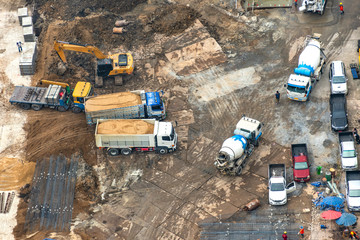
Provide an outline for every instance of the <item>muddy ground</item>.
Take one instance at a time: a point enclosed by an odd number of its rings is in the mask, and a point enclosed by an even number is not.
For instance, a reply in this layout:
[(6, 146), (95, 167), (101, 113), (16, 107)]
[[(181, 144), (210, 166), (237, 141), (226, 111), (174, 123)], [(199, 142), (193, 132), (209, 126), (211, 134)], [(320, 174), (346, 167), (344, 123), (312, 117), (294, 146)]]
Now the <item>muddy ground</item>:
[[(330, 132), (328, 98), (329, 90), (328, 77), (324, 76), (312, 93), (311, 101), (306, 103), (290, 102), (283, 86), (296, 64), (306, 35), (317, 32), (322, 34), (323, 47), (330, 61), (338, 58), (348, 64), (356, 60), (355, 39), (359, 38), (358, 24), (350, 20), (355, 14), (350, 6), (355, 5), (355, 0), (349, 3), (349, 10), (342, 19), (338, 14), (335, 1), (329, 1), (325, 15), (321, 16), (300, 13), (292, 9), (278, 9), (262, 10), (244, 15), (218, 7), (217, 1), (81, 1), (29, 1), (18, 3), (34, 6), (35, 26), (40, 31), (38, 36), (39, 48), (36, 73), (31, 80), (34, 86), (42, 79), (65, 81), (72, 85), (81, 80), (94, 82), (94, 56), (66, 51), (68, 63), (66, 72), (59, 76), (58, 65), (60, 60), (53, 48), (54, 40), (66, 41), (94, 45), (106, 53), (132, 52), (137, 69), (134, 75), (127, 77), (123, 86), (114, 86), (112, 79), (106, 80), (104, 89), (95, 89), (99, 94), (137, 89), (154, 90), (164, 90), (168, 115), (166, 121), (178, 122), (179, 148), (175, 153), (164, 156), (152, 154), (136, 153), (129, 157), (111, 157), (96, 149), (93, 136), (94, 128), (86, 124), (84, 114), (62, 113), (47, 109), (37, 112), (27, 111), (26, 134), (26, 161), (31, 162), (51, 155), (80, 153), (82, 157), (74, 205), (73, 226), (70, 233), (39, 232), (31, 235), (23, 231), (24, 218), (27, 205), (25, 201), (20, 202), (17, 219), (18, 224), (14, 232), (17, 239), (51, 237), (62, 239), (80, 237), (84, 239), (200, 239), (201, 223), (244, 222), (249, 214), (241, 211), (242, 206), (254, 198), (260, 199), (262, 206), (257, 210), (261, 220), (261, 212), (280, 211), (290, 214), (293, 225), (279, 227), (279, 232), (288, 227), (291, 234), (302, 224), (309, 231), (317, 232), (318, 222), (311, 213), (302, 209), (311, 209), (312, 188), (307, 185), (299, 185), (298, 190), (290, 199), (287, 205), (279, 208), (269, 207), (267, 201), (267, 163), (286, 163), (291, 177), (290, 143), (307, 142), (311, 155), (313, 179), (320, 179), (315, 173), (316, 166), (321, 165), (326, 169), (339, 166), (336, 134)], [(242, 176), (234, 178), (220, 175), (213, 166), (213, 160), (223, 141), (231, 135), (237, 122), (243, 114), (264, 122), (265, 130), (260, 145), (251, 157), (249, 163)], [(355, 93), (359, 88), (359, 83), (350, 79), (350, 92), (348, 97), (351, 127), (357, 126), (359, 98)], [(121, 35), (112, 34), (113, 23), (121, 17), (131, 22), (127, 32)], [(275, 104), (273, 96), (277, 89), (282, 93), (280, 104)], [(329, 232), (327, 239), (336, 239), (337, 233)], [(266, 223), (280, 221), (281, 217), (273, 219), (266, 219)]]

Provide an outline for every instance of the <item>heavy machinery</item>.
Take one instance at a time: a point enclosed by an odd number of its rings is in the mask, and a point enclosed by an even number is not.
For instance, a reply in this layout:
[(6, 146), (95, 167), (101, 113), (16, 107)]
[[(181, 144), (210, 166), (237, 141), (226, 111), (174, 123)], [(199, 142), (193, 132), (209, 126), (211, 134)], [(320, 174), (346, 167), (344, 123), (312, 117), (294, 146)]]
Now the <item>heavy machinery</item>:
[(302, 2), (302, 6), (299, 7), (299, 11), (304, 12), (308, 12), (317, 13), (321, 15), (324, 13), (327, 0), (305, 0), (303, 1)]
[(116, 156), (120, 154), (125, 155), (130, 155), (133, 151), (146, 152), (150, 152), (155, 151), (156, 153), (163, 154), (169, 153), (175, 151), (177, 146), (177, 135), (174, 128), (170, 122), (160, 122), (154, 119), (120, 119), (116, 120), (108, 119), (98, 119), (95, 132), (95, 139), (97, 147), (105, 149), (110, 156)]
[(146, 92), (143, 90), (136, 90), (129, 92), (121, 92), (91, 97), (85, 99), (85, 111), (87, 123), (91, 125), (96, 124), (98, 119), (139, 119), (154, 118), (158, 120), (162, 120), (166, 118), (165, 106), (162, 100), (159, 92)]
[(299, 101), (307, 101), (313, 88), (318, 80), (320, 80), (324, 64), (326, 59), (320, 46), (319, 36), (313, 35), (315, 36), (307, 36), (305, 43), (305, 47), (303, 51), (299, 56), (298, 67), (293, 70), (295, 74), (291, 74), (285, 87), (287, 87), (287, 95), (289, 99)]
[(70, 109), (75, 113), (79, 113), (85, 110), (84, 104), (85, 98), (93, 94), (93, 91), (90, 83), (86, 82), (78, 82), (75, 87), (73, 91), (71, 91), (70, 86), (66, 83), (52, 81), (46, 80), (41, 80), (39, 84), (48, 84), (48, 87), (36, 87), (16, 86), (12, 95), (9, 101), (12, 104), (18, 105), (25, 110), (27, 110), (31, 108), (36, 111), (40, 110), (44, 107), (52, 108), (62, 112), (66, 111)]
[(263, 124), (257, 120), (253, 119), (243, 116), (237, 124), (233, 136), (225, 140), (222, 146), (214, 163), (216, 167), (222, 174), (233, 175), (240, 175), (246, 163), (247, 158), (251, 155), (255, 145), (257, 147), (259, 143), (259, 139), (262, 134), (262, 128)]
[(66, 58), (64, 51), (65, 50), (87, 53), (94, 55), (97, 59), (95, 74), (95, 87), (103, 87), (103, 77), (115, 77), (115, 85), (122, 85), (122, 76), (132, 74), (134, 70), (134, 64), (132, 55), (129, 53), (119, 53), (110, 55), (106, 55), (97, 48), (93, 46), (67, 42), (59, 41), (54, 41), (54, 48), (60, 58), (65, 64), (67, 63)]

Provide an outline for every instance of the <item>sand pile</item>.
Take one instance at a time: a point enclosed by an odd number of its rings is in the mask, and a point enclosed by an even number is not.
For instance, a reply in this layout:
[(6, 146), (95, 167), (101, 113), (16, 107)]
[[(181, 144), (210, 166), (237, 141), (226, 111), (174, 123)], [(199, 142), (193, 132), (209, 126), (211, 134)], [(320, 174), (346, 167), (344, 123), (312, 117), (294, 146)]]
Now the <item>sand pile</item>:
[(128, 120), (123, 119), (121, 120), (110, 120), (99, 124), (97, 130), (99, 135), (100, 134), (152, 134), (154, 130), (154, 125), (150, 123), (146, 122), (142, 120), (132, 120), (134, 119)]
[(126, 107), (138, 105), (142, 103), (141, 98), (139, 95), (129, 92), (119, 92), (121, 93), (117, 93), (102, 95), (95, 97), (91, 98), (86, 101), (85, 108), (86, 111), (89, 112), (104, 110), (118, 108), (122, 107)]
[(0, 187), (1, 191), (17, 190), (21, 187), (28, 183), (31, 183), (33, 175), (35, 168), (35, 162), (24, 162), (19, 159), (13, 158), (2, 157), (0, 160), (0, 173), (1, 171), (0, 180)]

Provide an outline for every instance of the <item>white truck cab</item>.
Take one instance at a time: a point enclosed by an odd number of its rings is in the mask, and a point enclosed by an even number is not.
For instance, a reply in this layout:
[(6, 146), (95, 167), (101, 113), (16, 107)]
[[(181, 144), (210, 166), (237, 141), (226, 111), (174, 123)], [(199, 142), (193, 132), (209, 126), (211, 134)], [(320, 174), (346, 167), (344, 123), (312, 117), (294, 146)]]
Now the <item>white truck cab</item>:
[(310, 93), (312, 89), (312, 82), (310, 77), (301, 75), (291, 74), (288, 80), (287, 87), (287, 95), (289, 99), (299, 101), (307, 101)]
[(262, 128), (263, 124), (259, 121), (254, 119), (243, 116), (237, 124), (235, 129), (234, 132), (235, 135), (240, 135), (244, 137), (250, 141), (250, 142), (256, 146), (258, 146), (258, 142), (260, 137), (262, 134)]
[(329, 79), (331, 87), (331, 93), (334, 94), (339, 94), (341, 93), (346, 94), (348, 93), (347, 82), (348, 80), (346, 75), (345, 66), (343, 62), (341, 61), (334, 61), (330, 64)]
[(177, 135), (175, 131), (173, 126), (172, 126), (171, 122), (159, 122), (159, 125), (157, 135), (157, 145), (162, 147), (165, 149), (167, 148), (169, 152), (177, 150), (176, 149), (177, 141)]

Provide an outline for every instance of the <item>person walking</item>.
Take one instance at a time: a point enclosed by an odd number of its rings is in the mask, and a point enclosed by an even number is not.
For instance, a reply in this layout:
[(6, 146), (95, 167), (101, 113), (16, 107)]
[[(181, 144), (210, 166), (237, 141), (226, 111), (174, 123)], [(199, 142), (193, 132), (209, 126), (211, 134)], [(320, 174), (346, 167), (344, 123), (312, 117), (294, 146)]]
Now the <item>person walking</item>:
[(22, 45), (21, 41), (20, 41), (16, 43), (18, 48), (18, 51), (21, 52), (22, 52), (22, 48), (21, 43)]
[(275, 95), (277, 104), (279, 103), (280, 99), (280, 94), (277, 90)]
[(284, 233), (282, 236), (283, 240), (288, 240), (287, 232), (285, 230)]
[(340, 13), (341, 15), (345, 13), (344, 12), (343, 6), (341, 1), (339, 5)]
[(304, 238), (304, 230), (303, 226), (300, 226), (300, 229), (298, 234), (303, 238)]
[(354, 128), (353, 131), (353, 135), (356, 136), (354, 135), (358, 134), (358, 132), (356, 128)]
[(355, 137), (355, 141), (356, 139), (357, 144), (360, 144), (360, 138), (358, 134), (356, 132), (354, 135)]
[(298, 0), (294, 0), (294, 4), (296, 8), (297, 6), (297, 4)]

